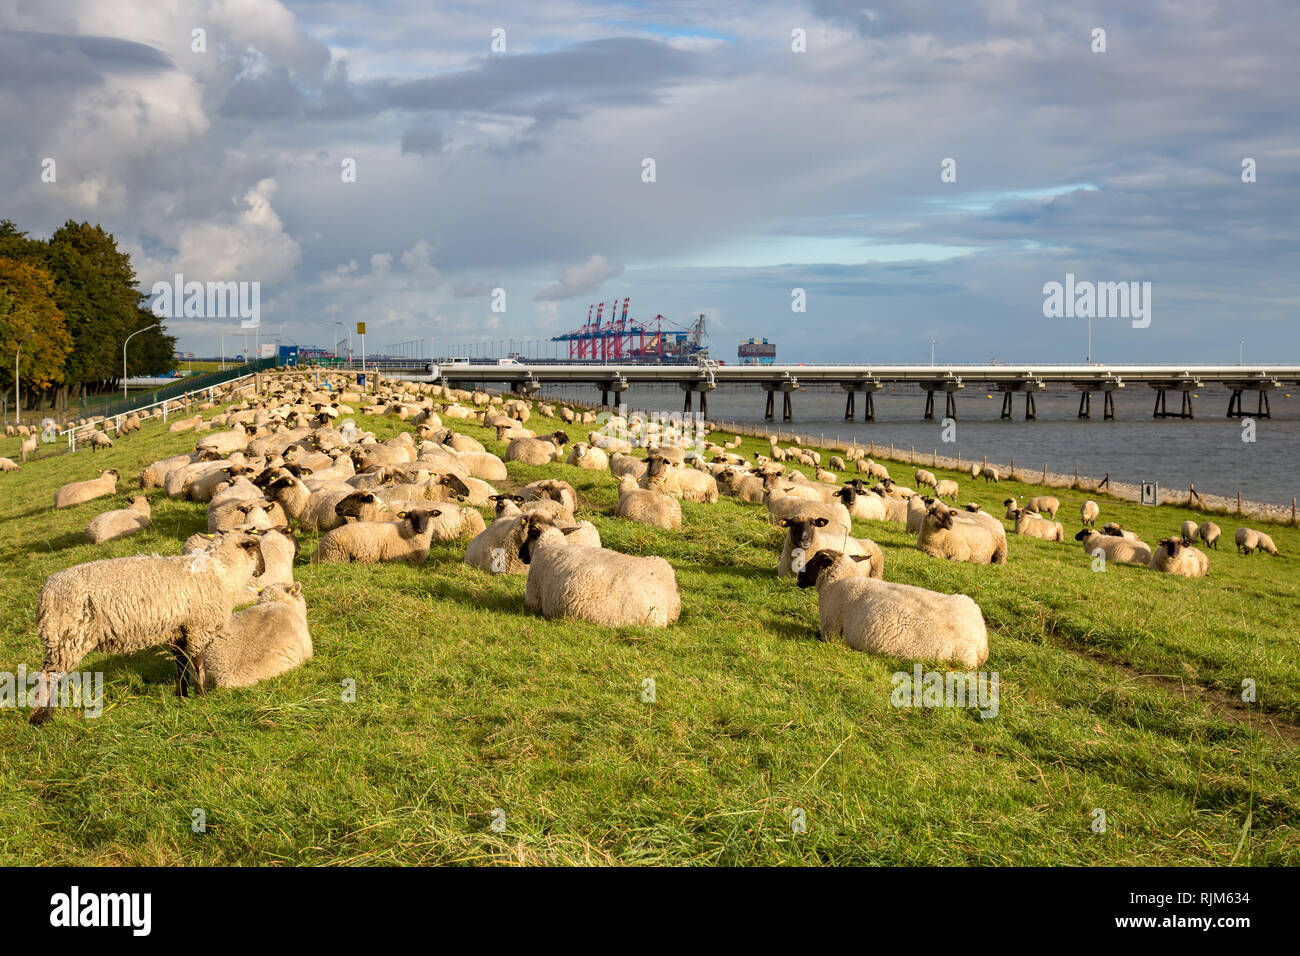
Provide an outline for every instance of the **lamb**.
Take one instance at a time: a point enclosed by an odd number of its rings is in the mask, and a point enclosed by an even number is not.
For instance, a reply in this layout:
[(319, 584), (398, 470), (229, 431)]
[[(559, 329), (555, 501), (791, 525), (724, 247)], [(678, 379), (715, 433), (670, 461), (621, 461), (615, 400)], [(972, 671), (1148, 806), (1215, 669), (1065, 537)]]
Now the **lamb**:
[(926, 554), (951, 560), (982, 564), (1005, 564), (1007, 557), (1007, 543), (1004, 530), (1000, 527), (995, 529), (985, 522), (956, 520), (955, 513), (940, 504), (930, 507), (917, 535), (917, 548)]
[(99, 478), (65, 484), (55, 493), (54, 502), (55, 508), (67, 508), (115, 493), (119, 473), (114, 469), (109, 469), (102, 472)]
[(877, 575), (863, 576), (855, 566), (855, 558), (826, 548), (815, 553), (798, 574), (798, 587), (817, 586), (820, 633), (823, 639), (842, 637), (851, 648), (903, 659), (932, 659), (953, 661), (970, 670), (981, 666), (988, 657), (987, 629), (981, 609), (968, 595), (945, 594), (917, 587), (880, 580)]
[(884, 561), (883, 551), (877, 544), (869, 539), (854, 538), (833, 528), (827, 530), (830, 523), (826, 517), (783, 519), (779, 522), (787, 531), (778, 565), (778, 577), (792, 577), (797, 575), (809, 556), (822, 549), (836, 549), (849, 556), (866, 555), (870, 557), (869, 575), (876, 577), (883, 577)]
[(311, 563), (338, 562), (372, 563), (402, 561), (414, 564), (423, 564), (427, 558), (432, 536), (431, 519), (439, 516), (442, 512), (437, 509), (399, 512), (397, 521), (363, 521), (336, 527), (322, 536)]
[(235, 614), (204, 651), (199, 665), (204, 674), (203, 689), (247, 687), (295, 668), (312, 657), (313, 647), (306, 621), (306, 606), (299, 583), (289, 586), (273, 585), (262, 590), (255, 605)]
[(1238, 529), (1235, 534), (1235, 540), (1238, 551), (1242, 552), (1248, 555), (1258, 549), (1276, 557), (1278, 551), (1270, 536), (1265, 533), (1243, 527)]
[(1131, 564), (1141, 567), (1149, 567), (1152, 550), (1144, 543), (1125, 538), (1101, 534), (1091, 529), (1082, 529), (1074, 538), (1080, 541), (1086, 554), (1095, 557), (1094, 551), (1101, 550), (1107, 562)]
[(1093, 527), (1100, 514), (1100, 509), (1095, 501), (1089, 500), (1083, 503), (1081, 507), (1081, 515), (1082, 523), (1086, 526)]
[(657, 491), (687, 501), (713, 504), (717, 502), (719, 493), (716, 480), (708, 473), (671, 465), (661, 455), (655, 454), (647, 459), (647, 469), (641, 484), (644, 489)]
[(1184, 545), (1189, 547), (1194, 544), (1198, 536), (1199, 527), (1198, 523), (1192, 520), (1184, 520), (1181, 525), (1180, 531), (1182, 539)]
[(1028, 510), (1040, 514), (1045, 514), (1052, 518), (1054, 518), (1060, 506), (1060, 502), (1057, 498), (1049, 496), (1032, 497), (1025, 507)]
[(13, 472), (19, 470), (19, 465), (6, 457), (0, 457), (0, 472)]
[(1151, 571), (1170, 573), (1185, 577), (1201, 577), (1209, 573), (1209, 557), (1196, 548), (1185, 545), (1183, 539), (1172, 537), (1162, 540), (1152, 555), (1148, 566)]
[(259, 565), (258, 540), (249, 535), (230, 535), (210, 551), (171, 557), (140, 556), (93, 561), (56, 573), (47, 580), (38, 601), (37, 624), (44, 650), (41, 685), (37, 689), (30, 721), (38, 725), (52, 718), (51, 685), (93, 651), (120, 654), (160, 645), (173, 645), (177, 666), (177, 693), (186, 695), (189, 684), (187, 658), (198, 662), (198, 687), (203, 687), (202, 655), (226, 623), (240, 595)]
[(927, 486), (937, 489), (937, 480), (933, 473), (929, 471), (920, 469), (914, 470), (914, 479), (918, 487)]
[(150, 526), (151, 509), (148, 501), (142, 496), (134, 496), (128, 508), (105, 512), (92, 519), (85, 530), (86, 538), (92, 545), (131, 535)]
[(574, 445), (566, 463), (584, 469), (605, 471), (609, 466), (609, 459), (606, 452), (585, 442), (579, 442)]
[(568, 543), (560, 530), (535, 516), (528, 518), (520, 559), (529, 566), (525, 590), (525, 606), (550, 618), (568, 617), (607, 627), (642, 626), (665, 627), (680, 617), (681, 600), (673, 569), (665, 559), (656, 556), (636, 557), (605, 549)]
[(619, 498), (615, 513), (616, 516), (662, 528), (680, 530), (682, 523), (681, 507), (677, 499), (655, 490), (640, 488), (632, 475), (625, 475), (620, 479), (618, 487)]
[(1198, 531), (1199, 538), (1209, 547), (1217, 550), (1217, 542), (1221, 534), (1221, 530), (1219, 526), (1212, 522), (1204, 522), (1199, 526)]
[(1043, 518), (1024, 509), (1016, 509), (1013, 515), (1015, 533), (1019, 535), (1037, 538), (1050, 541), (1064, 541), (1064, 533), (1062, 524)]

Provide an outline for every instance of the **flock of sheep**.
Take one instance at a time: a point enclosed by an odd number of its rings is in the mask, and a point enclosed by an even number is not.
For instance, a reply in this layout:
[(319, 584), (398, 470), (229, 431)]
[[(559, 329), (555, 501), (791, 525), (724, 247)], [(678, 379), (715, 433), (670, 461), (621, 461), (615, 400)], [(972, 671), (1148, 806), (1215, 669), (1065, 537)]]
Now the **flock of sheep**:
[[(830, 468), (866, 476), (842, 480), (809, 448), (770, 446), (751, 462), (738, 453), (740, 439), (688, 450), (675, 427), (636, 415), (616, 418), (575, 444), (563, 430), (538, 435), (526, 427), (534, 407), (529, 401), (418, 383), (386, 382), (365, 396), (341, 376), (327, 377), (328, 391), (302, 372), (266, 376), (261, 391), (205, 421), (201, 412), (170, 427), (205, 432), (192, 451), (151, 463), (139, 475), (139, 485), (205, 507), (208, 531), (189, 537), (178, 556), (141, 556), (93, 561), (51, 575), (38, 601), (37, 623), (45, 655), (32, 723), (50, 719), (54, 683), (91, 652), (120, 653), (166, 646), (175, 651), (178, 692), (250, 685), (296, 667), (313, 654), (302, 590), (292, 577), (302, 531), (320, 534), (311, 562), (425, 562), (433, 542), (465, 542), (464, 562), (486, 573), (527, 575), (523, 604), (549, 618), (572, 618), (603, 626), (666, 626), (679, 619), (681, 599), (673, 567), (661, 557), (628, 555), (603, 547), (597, 527), (579, 517), (579, 494), (563, 477), (546, 477), (509, 492), (495, 485), (509, 479), (506, 463), (559, 464), (610, 475), (618, 489), (615, 517), (673, 530), (682, 528), (681, 501), (715, 504), (721, 496), (760, 506), (785, 533), (776, 573), (817, 590), (821, 633), (858, 649), (909, 659), (941, 659), (976, 668), (989, 656), (983, 611), (971, 598), (884, 580), (885, 552), (875, 541), (852, 536), (853, 519), (903, 524), (921, 552), (937, 558), (983, 564), (1005, 564), (1009, 550), (1003, 521), (973, 505), (953, 507), (959, 484), (918, 468), (912, 478), (929, 496), (898, 485), (885, 467), (854, 449), (828, 459)], [(1083, 529), (1075, 536), (1088, 555), (1194, 578), (1208, 573), (1209, 560), (1193, 541), (1217, 548), (1218, 526), (1185, 521), (1181, 535), (1162, 540), (1154, 550), (1114, 523), (1094, 530), (1101, 509), (1089, 500), (1081, 506)], [(1058, 498), (1004, 501), (1015, 534), (1063, 542)], [(91, 519), (85, 536), (95, 543), (126, 537), (150, 526), (150, 502), (138, 495), (126, 506)], [(116, 494), (119, 476), (112, 468), (94, 479), (66, 484), (54, 494), (59, 509)], [(351, 423), (354, 414), (395, 415), (412, 428), (382, 442)], [(469, 419), (496, 431), (501, 457), (443, 422)], [(595, 425), (596, 415), (540, 402), (539, 414), (574, 426)], [(1245, 527), (1237, 532), (1238, 551), (1278, 553), (1268, 535)], [(982, 469), (986, 481), (998, 481), (996, 470)], [(789, 462), (815, 469), (811, 479)], [(493, 509), (490, 525), (478, 509)]]

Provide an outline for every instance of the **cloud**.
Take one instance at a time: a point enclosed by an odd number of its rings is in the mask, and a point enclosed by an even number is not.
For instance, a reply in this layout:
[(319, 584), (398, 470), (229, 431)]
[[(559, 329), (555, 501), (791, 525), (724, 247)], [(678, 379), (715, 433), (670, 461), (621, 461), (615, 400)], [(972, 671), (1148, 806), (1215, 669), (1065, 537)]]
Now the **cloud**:
[(568, 299), (594, 289), (606, 280), (622, 274), (624, 268), (620, 265), (611, 265), (602, 255), (593, 255), (587, 262), (579, 266), (569, 267), (564, 270), (561, 280), (544, 288), (535, 295), (534, 301), (555, 301)]
[(401, 151), (403, 155), (408, 154), (428, 155), (441, 153), (446, 146), (446, 140), (442, 132), (436, 127), (429, 125), (423, 125), (410, 128), (403, 132), (401, 143)]

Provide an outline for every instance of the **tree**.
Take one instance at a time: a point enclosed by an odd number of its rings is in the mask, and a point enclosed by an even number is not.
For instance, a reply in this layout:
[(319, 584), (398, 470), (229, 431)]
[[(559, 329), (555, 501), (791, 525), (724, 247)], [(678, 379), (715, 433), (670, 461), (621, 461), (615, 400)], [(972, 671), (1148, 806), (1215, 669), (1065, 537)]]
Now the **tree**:
[[(0, 258), (0, 355), (12, 359), (22, 342), (20, 374), (26, 393), (34, 398), (65, 380), (67, 358), (73, 347), (63, 314), (57, 305), (55, 282), (49, 272), (37, 265), (11, 258)], [(8, 389), (13, 387), (13, 366), (6, 361), (0, 369), (0, 379)]]

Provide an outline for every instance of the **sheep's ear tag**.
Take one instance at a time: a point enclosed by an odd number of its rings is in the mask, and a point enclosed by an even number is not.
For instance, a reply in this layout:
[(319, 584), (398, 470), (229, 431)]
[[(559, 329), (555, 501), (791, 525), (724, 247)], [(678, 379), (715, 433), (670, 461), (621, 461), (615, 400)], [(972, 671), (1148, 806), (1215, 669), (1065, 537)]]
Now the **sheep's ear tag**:
[(784, 518), (780, 520), (779, 525), (783, 527), (788, 527), (790, 523), (789, 518)]
[(213, 533), (205, 533), (203, 536), (209, 539), (215, 539), (216, 535)]
[(829, 523), (827, 518), (820, 517), (814, 520), (817, 527), (824, 527)]
[(398, 517), (401, 518), (405, 518), (408, 516), (408, 512), (404, 511), (399, 513), (398, 512)]

